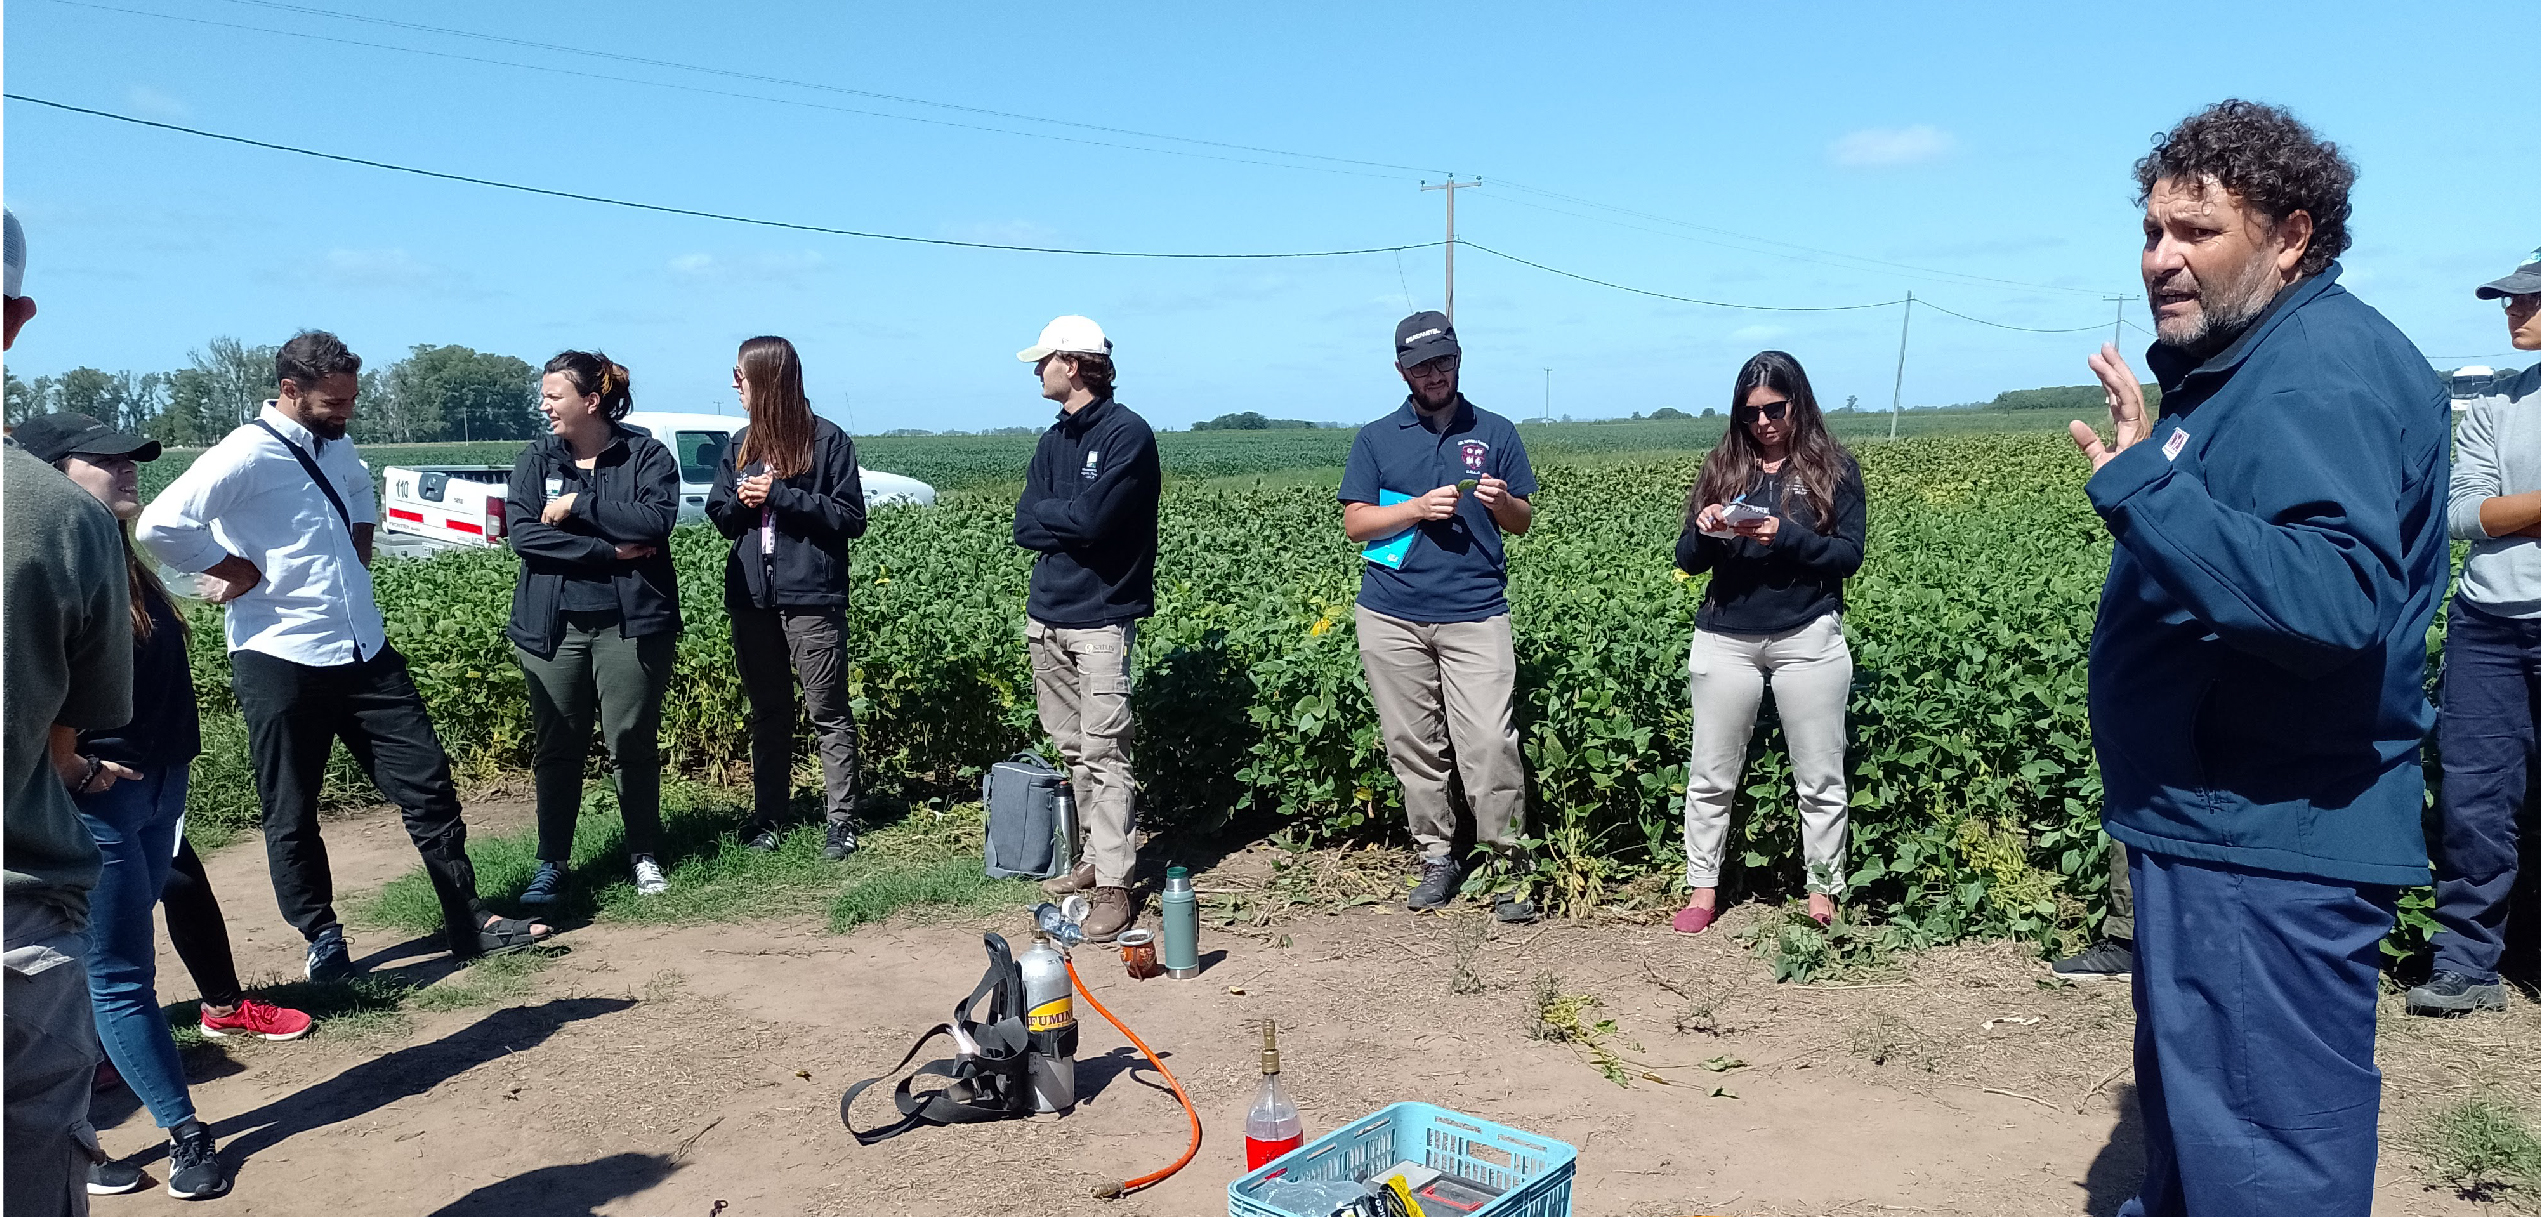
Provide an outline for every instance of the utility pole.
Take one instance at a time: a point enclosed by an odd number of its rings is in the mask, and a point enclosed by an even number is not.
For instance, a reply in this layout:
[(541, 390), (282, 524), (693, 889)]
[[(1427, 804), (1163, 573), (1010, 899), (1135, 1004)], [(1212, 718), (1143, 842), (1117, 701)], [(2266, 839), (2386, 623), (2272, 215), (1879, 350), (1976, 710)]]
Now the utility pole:
[(1550, 367), (1543, 368), (1545, 376), (1544, 401), (1542, 421), (1550, 422)]
[(2111, 344), (2114, 348), (2121, 346), (2124, 321), (2124, 305), (2136, 297), (2126, 295), (2104, 297), (2104, 299), (2112, 302), (2116, 305)]
[(1425, 192), (1435, 190), (1444, 191), (1446, 200), (1445, 289), (1445, 313), (1452, 328), (1454, 322), (1454, 252), (1456, 245), (1454, 196), (1458, 189), (1477, 187), (1483, 183), (1478, 179), (1471, 182), (1458, 182), (1452, 177), (1442, 184), (1422, 184), (1419, 188)]
[(1905, 298), (1901, 327), (1901, 335), (1896, 374), (1893, 384), (1893, 410), (1889, 438), (1893, 439), (1897, 437), (1898, 420), (1902, 401), (1902, 385), (1904, 360), (1907, 348), (1908, 327), (1911, 319), (1913, 295), (1910, 289)]

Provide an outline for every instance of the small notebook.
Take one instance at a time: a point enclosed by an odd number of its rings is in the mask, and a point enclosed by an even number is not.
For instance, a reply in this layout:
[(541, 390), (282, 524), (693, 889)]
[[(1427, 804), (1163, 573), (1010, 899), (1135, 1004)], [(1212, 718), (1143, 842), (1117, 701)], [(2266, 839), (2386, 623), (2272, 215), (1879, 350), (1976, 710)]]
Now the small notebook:
[[(1419, 531), (1417, 526), (1412, 526), (1393, 536), (1369, 542), (1363, 546), (1362, 555), (1364, 559), (1399, 571)], [(1377, 506), (1390, 506), (1407, 501), (1415, 496), (1380, 489)]]

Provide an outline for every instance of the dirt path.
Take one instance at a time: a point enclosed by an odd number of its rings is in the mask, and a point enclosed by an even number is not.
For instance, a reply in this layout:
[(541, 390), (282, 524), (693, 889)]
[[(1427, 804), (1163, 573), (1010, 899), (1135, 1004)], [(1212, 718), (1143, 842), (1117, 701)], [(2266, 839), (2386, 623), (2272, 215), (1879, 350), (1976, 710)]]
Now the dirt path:
[[(2039, 968), (2003, 944), (1938, 951), (1894, 983), (1852, 989), (1779, 987), (1733, 937), (1743, 912), (1698, 939), (1626, 925), (1480, 928), (1474, 921), (1364, 910), (1303, 920), (1258, 937), (1204, 931), (1202, 979), (1131, 981), (1108, 955), (1078, 954), (1089, 985), (1161, 1051), (1200, 1104), (1209, 1138), (1197, 1162), (1162, 1187), (1121, 1202), (1090, 1199), (1095, 1184), (1163, 1165), (1182, 1149), (1182, 1113), (1112, 1029), (1082, 1008), (1081, 1107), (1067, 1118), (925, 1131), (861, 1149), (837, 1125), (837, 1097), (848, 1083), (888, 1065), (978, 979), (981, 928), (1019, 935), (1021, 923), (889, 925), (839, 937), (808, 921), (674, 930), (594, 925), (508, 1005), (425, 1011), (370, 1035), (323, 1034), (297, 1044), (225, 1044), (191, 1054), (196, 1102), (238, 1165), (237, 1191), (218, 1208), (249, 1214), (611, 1214), (688, 1217), (794, 1214), (1222, 1214), (1226, 1183), (1241, 1172), (1241, 1116), (1255, 1085), (1259, 1019), (1279, 1019), (1288, 1084), (1316, 1134), (1394, 1100), (1419, 1098), (1565, 1140), (1581, 1148), (1574, 1210), (1587, 1217), (1918, 1212), (1981, 1214), (2109, 1213), (2132, 1191), (2139, 1159), (2125, 1067), (2131, 1022), (2123, 986), (2042, 989)], [(2535, 1009), (2525, 1004), (2508, 1015), (2388, 1033), (2387, 1129), (2494, 1070), (2519, 1095), (2534, 1087)], [(298, 973), (299, 941), (273, 914), (261, 853), (252, 840), (207, 859), (249, 978)], [(1551, 972), (1563, 992), (1596, 996), (1630, 1067), (1674, 1082), (1615, 1086), (1574, 1046), (1530, 1040), (1536, 980)], [(327, 826), (341, 891), (363, 891), (414, 865), (394, 816), (370, 814)], [(2486, 1211), (2425, 1184), (2406, 1156), (2387, 1148), (2376, 1212), (2431, 1215)], [(104, 1129), (110, 1152), (143, 1152), (159, 1138), (138, 1113)], [(181, 1205), (156, 1191), (98, 1201), (100, 1214), (173, 1211)], [(409, 952), (379, 933), (358, 936), (357, 954), (404, 963)], [(163, 999), (191, 997), (182, 969), (163, 955)], [(516, 806), (471, 810), (480, 832), (521, 816)], [(1483, 993), (1449, 995), (1460, 952)], [(1749, 1063), (1718, 1075), (1693, 1066), (1726, 1055)]]

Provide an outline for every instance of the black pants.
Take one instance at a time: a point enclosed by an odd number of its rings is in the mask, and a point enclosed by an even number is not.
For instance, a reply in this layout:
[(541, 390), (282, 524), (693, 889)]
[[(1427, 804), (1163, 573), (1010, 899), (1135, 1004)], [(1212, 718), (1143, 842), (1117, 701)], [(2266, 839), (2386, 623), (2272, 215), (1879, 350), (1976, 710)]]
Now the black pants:
[(302, 665), (252, 651), (232, 651), (232, 683), (249, 731), (252, 759), (262, 805), (269, 868), (282, 914), (308, 940), (337, 925), (330, 868), (318, 824), (319, 799), (332, 744), (340, 738), (386, 800), (397, 805), (439, 899), (455, 953), (474, 953), (482, 916), (451, 768), (402, 656), (392, 646), (368, 661), (328, 667)]
[(194, 981), (202, 1003), (217, 1006), (232, 1006), (243, 996), (223, 916), (200, 859), (190, 842), (182, 838), (162, 898), (170, 943)]
[(2440, 793), (2435, 918), (2444, 929), (2434, 937), (2435, 969), (2459, 972), (2481, 983), (2497, 980), (2521, 873), (2520, 842), (2536, 756), (2535, 702), (2542, 693), (2542, 630), (2535, 619), (2495, 616), (2457, 597), (2449, 615), (2444, 654), (2438, 739), (2443, 775)]

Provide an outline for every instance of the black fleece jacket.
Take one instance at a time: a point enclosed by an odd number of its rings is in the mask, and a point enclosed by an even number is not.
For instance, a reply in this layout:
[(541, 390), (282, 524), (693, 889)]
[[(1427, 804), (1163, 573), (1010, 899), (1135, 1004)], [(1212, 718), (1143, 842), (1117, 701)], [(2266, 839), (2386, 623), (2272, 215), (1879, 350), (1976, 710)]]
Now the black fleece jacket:
[(1697, 628), (1718, 633), (1774, 635), (1844, 608), (1843, 583), (1862, 565), (1866, 527), (1865, 495), (1858, 466), (1847, 458), (1835, 489), (1833, 529), (1824, 533), (1788, 465), (1779, 473), (1760, 473), (1744, 496), (1750, 504), (1773, 507), (1780, 521), (1771, 545), (1744, 538), (1709, 538), (1687, 523), (1676, 546), (1676, 565), (1689, 575), (1714, 572), (1697, 615)]
[(773, 520), (774, 553), (763, 552), (760, 531), (763, 509), (742, 505), (735, 488), (741, 476), (763, 471), (755, 461), (749, 470), (737, 470), (734, 463), (746, 442), (748, 427), (736, 432), (724, 449), (704, 511), (721, 534), (735, 541), (726, 565), (725, 598), (727, 609), (761, 608), (816, 609), (845, 608), (849, 595), (850, 543), (867, 531), (867, 511), (852, 438), (829, 420), (816, 417), (811, 463), (805, 471), (772, 483), (764, 507)]
[(1090, 628), (1136, 620), (1153, 614), (1161, 469), (1154, 434), (1141, 417), (1106, 397), (1061, 417), (1040, 437), (1016, 511), (1014, 531), (1015, 544), (1040, 554), (1031, 574), (1027, 613), (1034, 619), (1055, 627)]
[[(541, 658), (552, 655), (560, 636), (564, 586), (568, 578), (606, 578), (615, 593), (623, 635), (633, 638), (682, 629), (669, 537), (677, 518), (680, 484), (676, 460), (664, 443), (631, 429), (617, 426), (591, 470), (580, 469), (564, 440), (551, 435), (533, 441), (517, 459), (508, 484), (505, 521), (511, 547), (520, 560), (507, 638)], [(573, 507), (558, 525), (541, 522), (551, 479), (561, 494), (574, 493)], [(616, 558), (616, 546), (623, 543), (654, 546), (654, 555), (629, 562)]]

